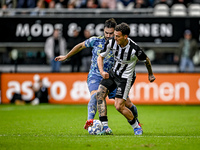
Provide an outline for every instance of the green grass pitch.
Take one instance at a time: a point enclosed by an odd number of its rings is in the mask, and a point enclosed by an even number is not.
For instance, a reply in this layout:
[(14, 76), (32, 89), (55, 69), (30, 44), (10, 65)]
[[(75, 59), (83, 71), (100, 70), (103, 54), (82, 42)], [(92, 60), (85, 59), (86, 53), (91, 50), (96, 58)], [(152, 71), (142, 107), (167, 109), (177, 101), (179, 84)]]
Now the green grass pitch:
[[(138, 105), (139, 119), (143, 124), (144, 135), (140, 136), (135, 136), (131, 127), (123, 116), (115, 110), (113, 105), (108, 105), (108, 112), (109, 126), (113, 131), (114, 135), (101, 136), (89, 135), (87, 131), (83, 129), (83, 127), (87, 118), (87, 105), (64, 105), (42, 104), (37, 106), (26, 105), (22, 106), (10, 105), (0, 105), (0, 150), (21, 150), (32, 149), (39, 150), (37, 149), (46, 150), (61, 150), (65, 149), (80, 150), (118, 150), (127, 149), (135, 150), (139, 149), (172, 150), (200, 150), (200, 106), (156, 106)], [(98, 112), (95, 118), (98, 119)]]

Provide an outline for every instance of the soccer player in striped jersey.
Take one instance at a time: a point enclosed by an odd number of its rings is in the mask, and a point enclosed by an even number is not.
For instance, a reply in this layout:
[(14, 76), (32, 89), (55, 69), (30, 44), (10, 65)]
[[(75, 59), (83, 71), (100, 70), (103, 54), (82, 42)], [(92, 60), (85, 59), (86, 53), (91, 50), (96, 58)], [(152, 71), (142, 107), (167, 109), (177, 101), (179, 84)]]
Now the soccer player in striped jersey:
[[(126, 118), (132, 127), (135, 135), (142, 135), (143, 131), (137, 119), (133, 114), (125, 105), (130, 89), (135, 81), (136, 75), (135, 70), (135, 66), (138, 60), (143, 61), (145, 64), (148, 71), (148, 78), (150, 82), (154, 82), (155, 78), (153, 74), (150, 60), (141, 48), (132, 40), (128, 37), (130, 33), (130, 27), (126, 23), (122, 23), (117, 25), (114, 32), (114, 37), (108, 40), (107, 41), (97, 60), (100, 73), (102, 75), (103, 79), (100, 84), (99, 88), (97, 92), (97, 106), (100, 117), (99, 118), (103, 124), (107, 122), (107, 114), (105, 113), (106, 103), (105, 99), (107, 95), (106, 93), (111, 92), (117, 88), (117, 91), (115, 97), (115, 106), (118, 111)], [(103, 60), (112, 50), (114, 57), (114, 64), (112, 68), (109, 72), (104, 71), (103, 66)], [(100, 134), (101, 135), (107, 131), (103, 130)]]
[[(79, 52), (83, 49), (87, 47), (92, 47), (92, 57), (90, 70), (88, 76), (87, 82), (91, 97), (89, 102), (88, 105), (88, 115), (86, 123), (84, 127), (87, 130), (89, 126), (93, 124), (93, 120), (95, 116), (97, 110), (97, 106), (96, 93), (98, 89), (100, 82), (102, 79), (102, 77), (99, 71), (97, 63), (97, 59), (99, 54), (104, 47), (105, 42), (110, 38), (114, 36), (114, 30), (117, 24), (115, 20), (112, 18), (107, 20), (106, 19), (104, 26), (104, 36), (94, 36), (88, 39), (83, 42), (76, 45), (69, 53), (64, 56), (59, 56), (54, 59), (57, 61), (64, 61)], [(105, 57), (103, 67), (104, 71), (108, 71), (112, 68), (114, 61), (114, 57), (112, 52), (109, 52), (107, 56)], [(133, 114), (137, 117), (138, 115), (136, 106), (132, 104), (132, 103), (128, 97), (126, 104), (126, 107), (130, 109)], [(114, 99), (116, 92), (116, 90), (113, 91), (108, 94), (109, 99)], [(109, 127), (108, 129), (108, 123), (104, 124), (104, 128), (107, 129), (107, 130), (106, 134), (112, 134), (112, 129), (111, 131)]]

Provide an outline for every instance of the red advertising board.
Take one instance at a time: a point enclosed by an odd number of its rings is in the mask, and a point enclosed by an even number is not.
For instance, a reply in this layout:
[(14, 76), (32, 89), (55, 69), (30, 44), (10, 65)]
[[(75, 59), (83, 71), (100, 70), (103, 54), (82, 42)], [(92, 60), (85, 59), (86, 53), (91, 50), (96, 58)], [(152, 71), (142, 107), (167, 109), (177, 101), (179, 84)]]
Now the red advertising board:
[[(23, 99), (29, 100), (34, 98), (34, 93), (31, 87), (35, 82), (36, 77), (41, 79), (45, 82), (48, 87), (50, 100), (49, 98), (49, 103), (62, 104), (87, 104), (90, 98), (90, 94), (87, 87), (87, 73), (31, 73), (1, 73), (1, 103), (9, 103), (12, 96), (15, 91), (21, 92)], [(200, 104), (200, 74), (196, 73), (197, 74), (185, 74), (178, 73), (174, 74), (155, 74), (156, 79), (154, 83), (149, 83), (147, 74), (139, 73), (138, 72), (136, 80), (133, 86), (130, 91), (129, 96), (131, 100), (134, 104)], [(107, 104), (113, 104), (113, 101), (107, 99)]]

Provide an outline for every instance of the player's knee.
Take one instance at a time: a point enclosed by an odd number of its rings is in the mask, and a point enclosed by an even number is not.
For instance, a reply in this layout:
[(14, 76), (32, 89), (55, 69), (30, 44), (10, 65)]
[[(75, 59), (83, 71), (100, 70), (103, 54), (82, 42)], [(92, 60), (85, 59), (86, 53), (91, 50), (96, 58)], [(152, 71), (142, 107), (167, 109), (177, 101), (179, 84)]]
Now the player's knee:
[(120, 112), (120, 107), (117, 105), (115, 105), (116, 110)]
[(96, 99), (98, 99), (100, 97), (101, 93), (101, 91), (97, 91), (96, 95)]
[(117, 111), (122, 112), (123, 108), (123, 106), (121, 104), (117, 103), (115, 103), (115, 107)]
[(103, 102), (103, 100), (99, 100), (97, 101), (98, 105), (101, 105)]
[(133, 105), (129, 98), (128, 97), (125, 103), (125, 106), (129, 108)]
[(96, 95), (96, 99), (98, 100), (99, 99), (105, 99), (106, 95), (106, 94), (101, 91), (98, 91)]
[(89, 104), (96, 105), (97, 101), (96, 97), (96, 93), (94, 93), (91, 97), (90, 102), (89, 100)]

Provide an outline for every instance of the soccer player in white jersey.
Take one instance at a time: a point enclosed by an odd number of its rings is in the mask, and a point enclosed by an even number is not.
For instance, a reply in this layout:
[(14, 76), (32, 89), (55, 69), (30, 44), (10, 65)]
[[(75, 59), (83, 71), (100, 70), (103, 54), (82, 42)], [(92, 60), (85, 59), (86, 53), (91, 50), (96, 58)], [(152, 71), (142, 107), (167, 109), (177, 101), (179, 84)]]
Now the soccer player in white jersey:
[[(101, 80), (102, 80), (102, 76), (100, 74), (97, 63), (97, 59), (99, 54), (104, 47), (105, 42), (110, 38), (114, 36), (114, 30), (117, 24), (115, 20), (113, 18), (106, 20), (104, 26), (104, 36), (94, 36), (88, 39), (83, 42), (76, 45), (69, 53), (64, 56), (59, 56), (54, 59), (57, 61), (64, 61), (79, 52), (83, 49), (87, 47), (92, 47), (92, 57), (90, 70), (88, 76), (87, 82), (91, 97), (91, 98), (88, 104), (88, 115), (86, 123), (84, 127), (87, 130), (89, 126), (93, 125), (93, 120), (95, 116), (97, 110), (97, 106), (96, 93)], [(112, 52), (110, 52), (106, 58), (105, 56), (103, 67), (104, 71), (109, 71), (113, 65), (114, 61), (114, 57)], [(131, 102), (129, 98), (128, 98), (126, 103), (126, 107), (131, 110), (135, 117), (139, 116), (138, 115), (136, 106)], [(108, 128), (108, 124), (104, 124), (104, 129), (107, 129), (105, 134), (112, 134), (112, 129)], [(108, 94), (109, 99), (114, 99), (116, 92), (116, 90), (113, 91)], [(107, 110), (105, 113), (107, 114)]]
[[(146, 55), (142, 49), (133, 41), (128, 37), (130, 33), (130, 27), (126, 23), (122, 23), (117, 25), (114, 32), (114, 37), (108, 40), (107, 41), (97, 60), (100, 73), (102, 75), (103, 79), (100, 84), (99, 88), (97, 92), (97, 106), (100, 117), (99, 118), (102, 123), (106, 123), (107, 114), (105, 112), (105, 104), (106, 106), (105, 97), (107, 96), (106, 92), (111, 92), (117, 88), (117, 91), (115, 97), (115, 106), (118, 111), (126, 118), (132, 127), (135, 135), (142, 135), (143, 131), (138, 121), (133, 114), (125, 105), (130, 89), (134, 82), (136, 77), (135, 70), (135, 66), (138, 60), (143, 61), (145, 64), (148, 71), (148, 78), (150, 82), (154, 82), (155, 78), (153, 74), (150, 59)], [(107, 56), (112, 50), (114, 57), (114, 64), (112, 68), (109, 72), (104, 71), (103, 66), (103, 59)], [(107, 131), (103, 131), (99, 134), (103, 134)]]

